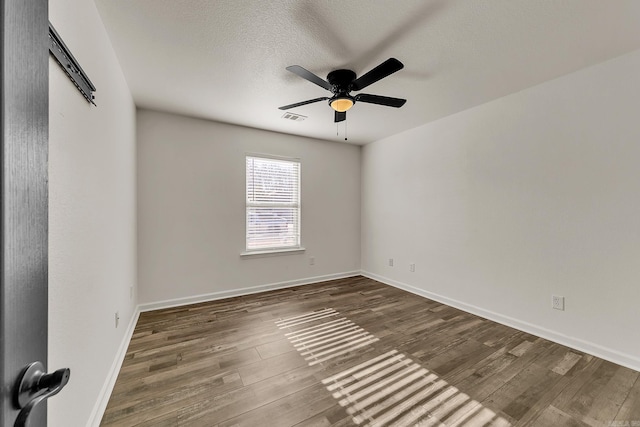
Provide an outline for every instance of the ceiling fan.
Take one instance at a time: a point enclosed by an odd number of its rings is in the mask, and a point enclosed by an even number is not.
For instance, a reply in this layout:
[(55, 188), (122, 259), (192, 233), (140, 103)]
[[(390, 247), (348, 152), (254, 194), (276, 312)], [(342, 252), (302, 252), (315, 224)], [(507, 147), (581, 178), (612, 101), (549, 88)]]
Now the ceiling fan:
[(406, 99), (396, 98), (362, 93), (352, 96), (351, 91), (359, 91), (376, 82), (402, 69), (404, 66), (398, 59), (390, 58), (358, 78), (353, 70), (341, 69), (331, 71), (327, 76), (327, 81), (298, 65), (293, 65), (285, 68), (289, 71), (333, 93), (333, 97), (322, 97), (287, 105), (278, 108), (285, 110), (308, 104), (326, 100), (335, 111), (335, 117), (334, 122), (340, 122), (346, 120), (346, 112), (357, 102), (363, 102), (398, 108), (406, 104)]

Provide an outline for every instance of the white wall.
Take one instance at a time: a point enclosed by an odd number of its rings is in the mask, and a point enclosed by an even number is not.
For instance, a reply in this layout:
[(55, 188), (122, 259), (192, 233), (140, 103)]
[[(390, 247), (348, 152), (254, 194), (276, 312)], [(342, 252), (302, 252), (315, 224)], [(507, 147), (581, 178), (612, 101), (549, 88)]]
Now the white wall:
[[(464, 308), (640, 369), (640, 181), (640, 50), (369, 145), (363, 148), (362, 267), (369, 275)], [(566, 312), (551, 310), (551, 294), (566, 296)], [(409, 272), (409, 263), (416, 263), (416, 273)], [(395, 258), (395, 267), (388, 267), (388, 258)]]
[[(297, 283), (357, 271), (360, 267), (360, 147), (264, 131), (163, 113), (141, 110), (138, 114), (138, 274), (140, 303), (147, 304), (179, 299), (196, 300), (205, 295), (212, 298), (257, 290), (252, 288), (265, 285)], [(245, 247), (245, 157), (246, 152), (301, 158), (302, 245), (307, 249), (305, 253), (263, 257), (240, 258)], [(309, 265), (309, 256), (315, 257), (315, 265)]]
[[(49, 259), (49, 368), (71, 367), (70, 382), (62, 393), (49, 400), (49, 427), (86, 426), (98, 401), (128, 327), (134, 315), (136, 302), (130, 295), (130, 286), (136, 287), (135, 147), (135, 107), (116, 58), (93, 1), (79, 0), (52, 0), (49, 4), (52, 23), (97, 88), (96, 97), (97, 108), (88, 104), (54, 60), (50, 60)], [(114, 316), (117, 310), (121, 315), (120, 325), (116, 330)]]

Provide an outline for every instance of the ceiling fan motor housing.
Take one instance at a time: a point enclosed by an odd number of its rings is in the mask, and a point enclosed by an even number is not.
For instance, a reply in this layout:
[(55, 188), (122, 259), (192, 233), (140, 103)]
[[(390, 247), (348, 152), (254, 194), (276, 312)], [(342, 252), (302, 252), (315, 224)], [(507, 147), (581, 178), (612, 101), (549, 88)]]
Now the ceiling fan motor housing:
[(327, 76), (327, 80), (332, 86), (332, 92), (337, 95), (343, 93), (347, 94), (351, 91), (353, 82), (356, 78), (356, 74), (352, 70), (342, 69), (338, 69), (330, 72)]
[(332, 91), (335, 95), (330, 99), (328, 101), (330, 107), (334, 101), (338, 99), (342, 99), (346, 98), (352, 101), (352, 106), (355, 102), (355, 99), (349, 94), (352, 89), (352, 82), (356, 79), (356, 75), (354, 71), (346, 69), (339, 69), (330, 72), (327, 76), (327, 80), (332, 86)]

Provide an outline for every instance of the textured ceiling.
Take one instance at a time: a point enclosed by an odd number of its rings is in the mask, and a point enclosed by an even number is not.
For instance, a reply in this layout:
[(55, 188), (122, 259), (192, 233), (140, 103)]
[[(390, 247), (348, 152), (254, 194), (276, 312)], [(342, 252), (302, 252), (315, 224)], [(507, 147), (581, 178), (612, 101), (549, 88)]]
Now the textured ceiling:
[(366, 88), (368, 93), (409, 99), (401, 109), (358, 103), (347, 113), (349, 143), (365, 144), (403, 131), (640, 48), (640, 0), (352, 0), (346, 1), (330, 0), (95, 0), (119, 59), (137, 106), (281, 132), (343, 142), (346, 124), (339, 124), (339, 138), (331, 109), (324, 101), (290, 110), (308, 117), (304, 122), (285, 120), (279, 106), (328, 95), (329, 92), (285, 70), (286, 66), (298, 64), (323, 78), (333, 69), (350, 68), (360, 75), (392, 56), (403, 62), (406, 68)]

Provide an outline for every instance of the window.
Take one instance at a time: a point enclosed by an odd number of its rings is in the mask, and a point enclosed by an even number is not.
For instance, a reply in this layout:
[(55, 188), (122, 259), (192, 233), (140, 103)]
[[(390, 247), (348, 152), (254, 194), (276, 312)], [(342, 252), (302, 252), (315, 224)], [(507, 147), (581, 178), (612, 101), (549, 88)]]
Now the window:
[(300, 162), (294, 159), (290, 160), (251, 156), (246, 156), (246, 251), (266, 251), (284, 249), (295, 249), (300, 248)]

